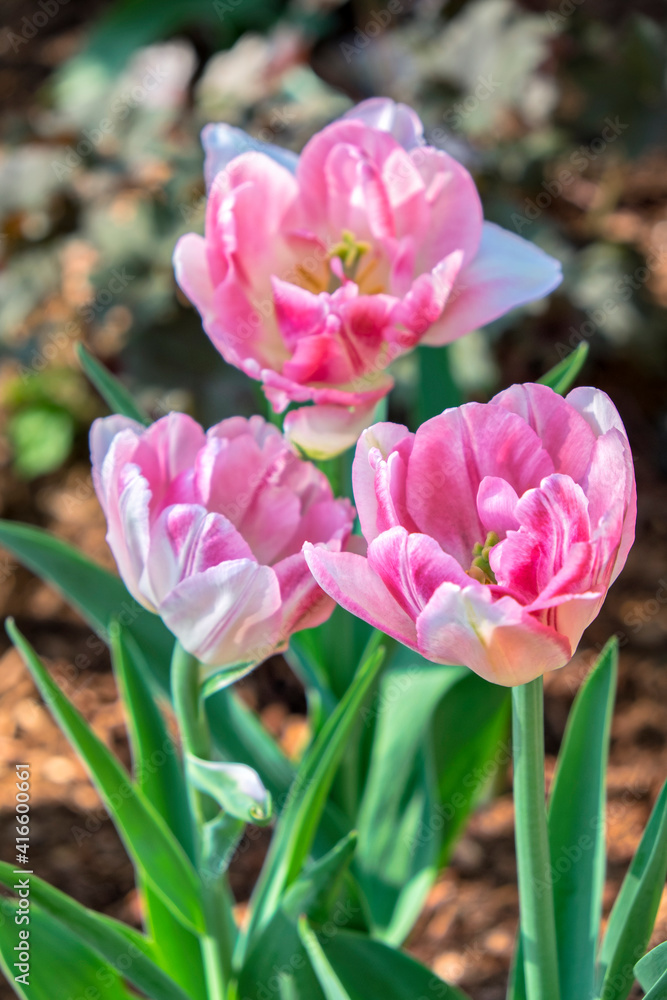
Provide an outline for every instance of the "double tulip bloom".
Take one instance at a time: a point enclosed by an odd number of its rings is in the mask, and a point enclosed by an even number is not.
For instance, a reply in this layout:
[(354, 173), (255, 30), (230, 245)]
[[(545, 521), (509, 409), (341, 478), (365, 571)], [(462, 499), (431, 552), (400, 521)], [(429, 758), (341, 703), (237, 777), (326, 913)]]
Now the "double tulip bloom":
[(285, 420), (286, 435), (311, 455), (322, 458), (350, 447), (370, 420), (375, 405), (393, 386), (386, 369), (398, 356), (420, 343), (436, 346), (448, 343), (520, 305), (549, 293), (560, 281), (560, 264), (530, 243), (484, 220), (478, 192), (468, 171), (447, 153), (424, 144), (422, 124), (411, 109), (382, 98), (363, 103), (310, 139), (300, 156), (255, 140), (225, 124), (208, 125), (203, 134), (209, 190), (204, 237), (190, 233), (180, 240), (173, 255), (177, 281), (201, 314), (205, 330), (226, 361), (260, 382), (277, 413), (294, 404), (313, 404), (290, 411)]
[(545, 385), (513, 385), (486, 405), (474, 403), (446, 411), (423, 424), (414, 434), (397, 424), (380, 423), (363, 432), (352, 469), (355, 500), (368, 549), (366, 556), (305, 545), (307, 561), (318, 583), (341, 605), (435, 662), (466, 665), (488, 680), (505, 685), (518, 685), (565, 664), (574, 652), (585, 627), (597, 616), (607, 591), (623, 567), (635, 534), (636, 498), (632, 458), (622, 422), (610, 399), (600, 390), (579, 387), (563, 399)]
[(254, 666), (275, 652), (285, 649), (292, 632), (319, 624), (328, 618), (335, 604), (316, 585), (301, 550), (305, 540), (339, 552), (347, 543), (355, 514), (348, 500), (334, 500), (326, 477), (311, 464), (300, 460), (288, 447), (279, 431), (259, 417), (227, 419), (205, 432), (192, 418), (173, 412), (147, 428), (121, 415), (95, 421), (90, 433), (94, 483), (108, 523), (107, 539), (128, 590), (142, 605), (159, 614), (184, 647), (206, 665), (203, 678), (221, 667)]

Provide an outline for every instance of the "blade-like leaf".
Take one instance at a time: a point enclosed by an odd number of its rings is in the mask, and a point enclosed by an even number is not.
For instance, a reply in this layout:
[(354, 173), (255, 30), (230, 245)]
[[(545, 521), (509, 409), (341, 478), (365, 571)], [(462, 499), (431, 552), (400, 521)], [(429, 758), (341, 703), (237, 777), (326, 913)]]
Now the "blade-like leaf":
[(667, 942), (663, 942), (642, 958), (634, 968), (635, 976), (646, 993), (644, 1000), (667, 1000)]
[(130, 392), (98, 361), (90, 354), (83, 344), (79, 343), (77, 347), (78, 356), (83, 370), (108, 405), (112, 412), (123, 415), (146, 425), (150, 424), (150, 418), (139, 408)]
[(325, 919), (329, 911), (328, 905), (334, 897), (357, 846), (357, 832), (351, 832), (330, 851), (304, 870), (286, 891), (282, 903), (282, 910), (295, 921), (302, 913), (316, 920), (320, 918)]
[(132, 858), (155, 890), (185, 925), (196, 931), (204, 930), (200, 901), (200, 888), (196, 873), (180, 845), (173, 836), (164, 821), (131, 781), (127, 773), (103, 742), (92, 732), (83, 718), (68, 701), (50, 676), (30, 645), (12, 621), (8, 620), (7, 631), (28, 667), (39, 690), (55, 718), (86, 766)]
[[(73, 936), (90, 947), (134, 985), (149, 996), (167, 1000), (189, 1000), (189, 996), (155, 963), (153, 947), (150, 941), (132, 928), (97, 912), (88, 909), (36, 876), (32, 874), (29, 878), (30, 902), (38, 904), (44, 912), (59, 921)], [(15, 874), (9, 864), (0, 861), (0, 883), (12, 891), (20, 877)]]
[[(190, 858), (194, 862), (194, 847), (184, 780), (174, 740), (170, 735), (148, 683), (148, 667), (134, 639), (125, 633), (116, 622), (110, 631), (114, 672), (125, 707), (135, 780), (144, 795), (166, 821)], [(138, 871), (138, 881), (146, 923), (155, 942), (162, 967), (197, 1000), (204, 1000), (206, 994), (199, 942), (143, 879)]]
[[(31, 903), (29, 916), (30, 924), (15, 924), (19, 906), (15, 900), (5, 899), (0, 903), (0, 964), (8, 981), (21, 1000), (70, 1000), (88, 995), (103, 1000), (132, 1000), (133, 995), (126, 990), (117, 971), (108, 963), (100, 959), (99, 954), (83, 942), (58, 920), (45, 912), (35, 903)], [(27, 981), (15, 978), (26, 974), (20, 963), (15, 966), (19, 956), (15, 948), (26, 940), (18, 937), (21, 930), (29, 932), (29, 968)]]
[(606, 864), (605, 830), (606, 777), (610, 730), (616, 687), (618, 648), (616, 639), (609, 642), (578, 693), (571, 711), (560, 752), (550, 798), (548, 821), (551, 869), (545, 876), (552, 882), (559, 958), (559, 978), (562, 995), (573, 1000), (587, 1000), (594, 995), (595, 963), (599, 937)]
[(465, 994), (441, 980), (429, 969), (400, 951), (378, 941), (352, 931), (341, 930), (334, 934), (328, 935), (322, 932), (318, 935), (328, 961), (351, 1000), (367, 1000), (371, 997), (386, 1000), (418, 1000), (435, 997), (445, 1000), (465, 1000)]
[(0, 545), (6, 548), (24, 565), (53, 586), (76, 608), (107, 643), (112, 622), (119, 621), (136, 640), (152, 671), (164, 689), (169, 690), (169, 668), (174, 639), (158, 617), (145, 609), (132, 598), (120, 579), (95, 564), (64, 542), (35, 527), (0, 520)]
[[(469, 671), (430, 664), (424, 670), (413, 653), (383, 674), (374, 710), (376, 724), (369, 771), (358, 819), (359, 843), (354, 869), (369, 906), (369, 916), (374, 934), (391, 943), (400, 944), (411, 928), (437, 871), (442, 824), (430, 831), (436, 803), (436, 782), (424, 756), (431, 719), (439, 702)], [(428, 828), (430, 837), (420, 836)]]
[(633, 981), (633, 967), (643, 955), (649, 941), (658, 909), (667, 873), (667, 783), (664, 784), (654, 808), (635, 856), (626, 875), (611, 913), (600, 951), (598, 963), (598, 994), (608, 1000), (626, 1000)]
[(352, 1000), (335, 973), (317, 937), (310, 927), (305, 916), (298, 919), (298, 933), (314, 972), (325, 996), (326, 1000)]
[(570, 354), (539, 379), (539, 382), (548, 386), (561, 395), (565, 394), (573, 384), (586, 361), (589, 350), (589, 343), (584, 341), (579, 344)]
[(133, 774), (138, 787), (164, 819), (191, 859), (194, 860), (194, 849), (185, 784), (177, 749), (145, 676), (147, 668), (132, 636), (126, 636), (119, 624), (114, 627), (111, 631), (111, 647), (114, 672), (126, 713), (126, 720), (133, 763)]
[(344, 750), (347, 735), (362, 705), (365, 696), (378, 673), (383, 660), (384, 650), (371, 649), (361, 664), (350, 687), (323, 728), (320, 734), (304, 758), (285, 806), (278, 822), (266, 861), (251, 900), (251, 920), (240, 946), (242, 956), (247, 942), (261, 931), (275, 911), (285, 889), (296, 879), (311, 848), (333, 778)]

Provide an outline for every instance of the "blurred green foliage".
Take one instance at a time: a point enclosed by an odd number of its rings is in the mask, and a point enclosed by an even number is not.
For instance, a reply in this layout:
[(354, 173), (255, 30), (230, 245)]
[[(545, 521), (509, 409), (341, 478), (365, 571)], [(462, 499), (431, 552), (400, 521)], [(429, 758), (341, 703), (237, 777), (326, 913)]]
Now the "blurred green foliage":
[[(171, 408), (187, 408), (206, 424), (235, 412), (266, 411), (259, 388), (222, 361), (202, 331), (199, 316), (176, 291), (170, 257), (179, 234), (203, 229), (204, 195), (199, 129), (209, 120), (225, 120), (247, 129), (252, 136), (299, 150), (314, 132), (361, 98), (382, 93), (414, 105), (424, 119), (428, 140), (461, 159), (475, 175), (488, 217), (538, 244), (564, 261), (565, 280), (551, 299), (514, 313), (453, 345), (437, 362), (426, 348), (395, 363), (396, 385), (389, 416), (414, 423), (427, 413), (419, 388), (425, 372), (443, 379), (443, 405), (453, 398), (485, 398), (505, 382), (537, 378), (583, 341), (592, 347), (584, 378), (617, 365), (631, 378), (663, 379), (667, 362), (663, 307), (667, 303), (666, 34), (660, 3), (638, 3), (631, 9), (601, 2), (490, 0), (338, 3), (333, 0), (163, 0), (118, 0), (89, 20), (83, 4), (75, 12), (78, 50), (49, 76), (22, 117), (3, 116), (0, 171), (0, 352), (23, 379), (76, 364), (73, 344), (80, 340), (122, 377), (143, 407), (156, 416)], [(27, 439), (50, 434), (61, 443), (41, 451), (62, 457), (76, 437), (64, 414), (47, 421), (42, 402), (35, 417), (24, 404), (7, 425), (14, 448), (25, 455)], [(38, 57), (40, 44), (67, 36), (56, 15), (35, 37), (23, 38), (31, 13), (22, 6), (15, 11), (15, 60)], [(41, 460), (23, 458), (18, 466), (38, 470)]]

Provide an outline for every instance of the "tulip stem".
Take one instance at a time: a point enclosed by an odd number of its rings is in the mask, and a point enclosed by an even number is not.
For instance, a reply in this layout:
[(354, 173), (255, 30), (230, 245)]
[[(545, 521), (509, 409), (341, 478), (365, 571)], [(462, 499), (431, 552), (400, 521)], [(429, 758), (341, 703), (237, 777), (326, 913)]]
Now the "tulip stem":
[(552, 885), (549, 878), (550, 862), (545, 795), (543, 681), (540, 676), (532, 682), (512, 688), (515, 832), (520, 908), (520, 927), (523, 949), (526, 992), (527, 1000), (560, 1000), (556, 934)]
[[(198, 865), (202, 875), (202, 901), (206, 933), (200, 937), (200, 946), (207, 987), (208, 1000), (226, 1000), (226, 982), (231, 966), (231, 947), (225, 914), (229, 910), (228, 891), (224, 878), (212, 879), (202, 870), (203, 854), (202, 834), (204, 825), (216, 810), (211, 799), (192, 785), (188, 779), (186, 766), (186, 783)], [(211, 754), (211, 736), (200, 691), (199, 666), (197, 659), (183, 649), (177, 641), (174, 650), (171, 669), (172, 700), (179, 726), (184, 755), (190, 754), (208, 760)]]

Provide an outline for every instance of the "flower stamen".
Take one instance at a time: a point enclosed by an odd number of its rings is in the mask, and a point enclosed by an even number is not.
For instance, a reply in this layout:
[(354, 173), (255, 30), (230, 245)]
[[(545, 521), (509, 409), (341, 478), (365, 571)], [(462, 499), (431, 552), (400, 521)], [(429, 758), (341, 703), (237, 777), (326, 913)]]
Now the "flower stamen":
[(499, 541), (498, 535), (494, 531), (489, 531), (484, 544), (480, 543), (475, 543), (473, 550), (473, 557), (471, 565), (467, 572), (470, 577), (485, 585), (498, 584), (495, 575), (490, 565), (489, 558), (491, 550)]

